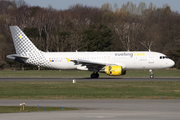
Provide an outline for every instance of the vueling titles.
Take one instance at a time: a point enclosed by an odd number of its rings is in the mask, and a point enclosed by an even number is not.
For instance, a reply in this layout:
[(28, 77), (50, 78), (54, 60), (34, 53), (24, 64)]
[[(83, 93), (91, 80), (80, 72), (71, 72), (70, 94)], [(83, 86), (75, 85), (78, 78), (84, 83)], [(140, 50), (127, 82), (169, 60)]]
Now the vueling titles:
[(138, 56), (145, 56), (145, 53), (131, 53), (127, 52), (129, 53), (125, 52), (123, 53), (115, 53), (115, 56), (131, 56), (129, 57)]

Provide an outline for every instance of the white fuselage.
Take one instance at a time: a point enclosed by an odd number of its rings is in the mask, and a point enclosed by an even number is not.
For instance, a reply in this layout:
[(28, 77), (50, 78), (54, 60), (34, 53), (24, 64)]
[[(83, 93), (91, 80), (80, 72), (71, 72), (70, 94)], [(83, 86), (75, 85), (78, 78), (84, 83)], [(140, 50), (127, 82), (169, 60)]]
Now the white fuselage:
[(174, 61), (173, 61), (165, 56), (164, 54), (156, 52), (140, 51), (136, 51), (132, 52), (43, 52), (44, 55), (46, 59), (51, 65), (53, 68), (58, 69), (77, 69), (81, 67), (81, 65), (77, 65), (73, 62), (67, 62), (67, 58), (71, 60), (85, 60), (93, 62), (97, 62), (104, 63), (108, 66), (109, 65), (117, 65), (121, 66), (125, 69), (162, 69), (166, 68), (171, 67), (174, 65)]
[[(10, 29), (14, 44), (16, 52), (16, 54), (7, 55), (7, 58), (13, 60), (23, 63), (31, 64), (32, 65), (55, 69), (69, 69), (86, 70), (93, 71), (93, 74), (91, 74), (91, 78), (98, 78), (99, 76), (98, 72), (104, 71), (107, 75), (124, 75), (126, 74), (126, 70), (131, 69), (151, 69), (162, 69), (166, 68), (171, 67), (174, 65), (174, 61), (173, 61), (165, 56), (164, 54), (156, 52), (144, 51), (124, 52), (120, 52), (116, 51), (112, 52), (62, 52), (43, 52), (38, 49), (24, 33), (18, 26), (10, 26)], [(152, 72), (150, 77), (153, 78)]]

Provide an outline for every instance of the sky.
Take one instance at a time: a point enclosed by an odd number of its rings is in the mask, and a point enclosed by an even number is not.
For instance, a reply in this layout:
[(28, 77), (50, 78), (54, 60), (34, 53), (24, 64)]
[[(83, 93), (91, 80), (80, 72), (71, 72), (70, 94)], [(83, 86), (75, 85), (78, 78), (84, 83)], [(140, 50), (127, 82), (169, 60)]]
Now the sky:
[(179, 8), (180, 2), (180, 0), (24, 0), (27, 4), (33, 6), (48, 7), (50, 5), (55, 9), (59, 10), (63, 10), (67, 9), (71, 6), (77, 4), (81, 4), (89, 6), (92, 6), (101, 7), (101, 5), (108, 2), (109, 3), (113, 5), (115, 4), (113, 3), (117, 3), (119, 8), (121, 8), (122, 4), (126, 4), (128, 1), (133, 3), (137, 5), (135, 6), (138, 6), (140, 2), (145, 2), (148, 6), (150, 3), (151, 2), (158, 7), (162, 7), (164, 4), (168, 4), (171, 8), (171, 10), (180, 12), (180, 6)]

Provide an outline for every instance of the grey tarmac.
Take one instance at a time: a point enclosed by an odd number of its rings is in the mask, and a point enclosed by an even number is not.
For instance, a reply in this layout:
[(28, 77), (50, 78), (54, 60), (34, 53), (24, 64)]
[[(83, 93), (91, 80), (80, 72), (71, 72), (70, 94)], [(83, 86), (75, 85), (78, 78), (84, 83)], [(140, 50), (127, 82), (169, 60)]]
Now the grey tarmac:
[[(65, 100), (67, 99), (61, 100), (27, 100), (14, 100), (4, 99), (6, 100), (0, 99), (0, 106), (19, 106), (20, 103), (25, 102), (29, 106), (35, 106), (39, 105), (45, 107), (51, 106), (58, 107), (72, 107), (79, 108), (79, 110), (73, 111), (67, 111), (45, 112), (47, 111), (41, 112), (18, 113), (6, 113), (0, 114), (0, 120), (37, 120), (96, 120), (100, 119), (111, 120), (180, 120), (180, 100), (164, 100), (160, 99), (156, 100), (141, 100), (133, 99), (135, 100), (125, 99), (85, 99)], [(78, 81), (180, 81), (180, 78), (156, 78), (152, 79), (146, 78), (103, 78), (97, 79), (81, 78), (0, 78), (0, 81), (71, 81), (74, 79)]]
[(39, 112), (19, 113), (6, 113), (0, 114), (0, 119), (5, 120), (38, 120), (92, 120), (96, 120), (100, 119), (111, 120), (179, 120), (180, 118), (180, 100), (128, 100), (112, 99), (114, 100), (108, 99), (104, 100), (100, 99), (90, 100), (79, 100), (75, 99), (77, 100), (0, 100), (0, 106), (18, 106), (21, 102), (25, 102), (28, 106), (35, 106), (39, 105), (45, 107), (49, 106), (66, 107), (75, 107), (81, 109), (79, 110), (73, 111), (69, 111), (43, 112)]
[(57, 81), (55, 82), (60, 81), (74, 81), (72, 80), (81, 81), (180, 81), (180, 78), (152, 78), (154, 79), (146, 78), (128, 78), (112, 77), (106, 77), (102, 78), (95, 79), (87, 78), (0, 78), (0, 81)]

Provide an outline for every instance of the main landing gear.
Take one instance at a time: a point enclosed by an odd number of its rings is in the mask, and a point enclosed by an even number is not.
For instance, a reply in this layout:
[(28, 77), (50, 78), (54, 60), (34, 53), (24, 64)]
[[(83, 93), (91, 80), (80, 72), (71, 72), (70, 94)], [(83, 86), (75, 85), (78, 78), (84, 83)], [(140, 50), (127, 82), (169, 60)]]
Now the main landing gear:
[(149, 73), (150, 71), (150, 77), (151, 79), (155, 77), (154, 76), (152, 70), (150, 68)]
[(96, 73), (92, 73), (90, 77), (93, 78), (99, 78), (99, 76), (98, 72), (94, 72)]

